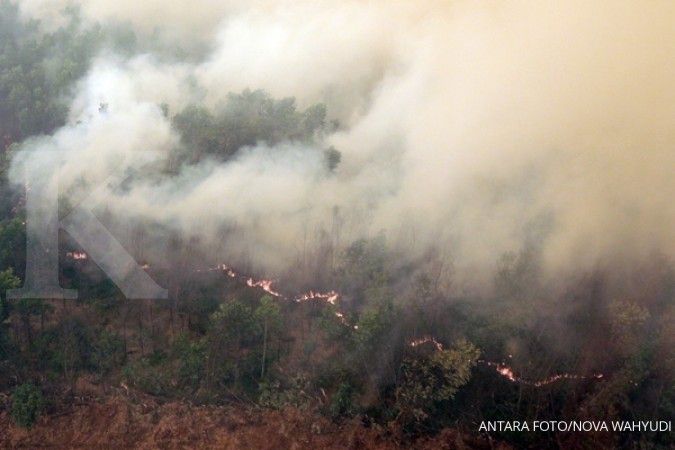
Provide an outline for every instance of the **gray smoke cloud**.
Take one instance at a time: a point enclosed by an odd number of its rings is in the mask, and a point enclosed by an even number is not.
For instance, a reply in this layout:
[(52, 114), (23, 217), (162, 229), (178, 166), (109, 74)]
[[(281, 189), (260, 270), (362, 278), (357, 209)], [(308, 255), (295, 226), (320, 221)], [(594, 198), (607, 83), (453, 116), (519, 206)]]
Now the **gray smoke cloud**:
[[(113, 2), (102, 0), (71, 2), (21, 1), (23, 14), (42, 19), (48, 27), (58, 23), (62, 6), (77, 3), (88, 21), (130, 22), (141, 35), (154, 34), (167, 42), (199, 43), (209, 50), (199, 61), (175, 62), (149, 54), (126, 58), (107, 52), (98, 57), (74, 94), (69, 123), (52, 136), (25, 141), (21, 149), (54, 148), (66, 156), (59, 172), (63, 191), (70, 195), (120, 169), (138, 167), (142, 152), (152, 150), (155, 164), (161, 164), (181, 140), (158, 105), (167, 104), (173, 112), (198, 101), (216, 110), (230, 92), (261, 88), (277, 97), (294, 96), (304, 106), (320, 100), (343, 126), (324, 139), (344, 154), (336, 174), (328, 173), (315, 149), (289, 141), (271, 149), (264, 145), (246, 148), (228, 163), (209, 161), (181, 169), (176, 178), (138, 177), (124, 191), (105, 191), (105, 204), (118, 217), (146, 218), (189, 235), (198, 235), (225, 259), (243, 254), (263, 270), (280, 273), (308, 246), (318, 245), (319, 236), (335, 226), (335, 210), (340, 211), (342, 243), (384, 232), (390, 245), (414, 257), (432, 248), (444, 248), (453, 258), (458, 277), (476, 281), (493, 270), (500, 255), (532, 243), (541, 247), (543, 270), (551, 277), (644, 260), (657, 253), (672, 259), (675, 254), (675, 208), (672, 201), (675, 190), (675, 57), (675, 3), (667, 1), (476, 2), (238, 1)], [(12, 173), (18, 183), (22, 153), (18, 153)], [(97, 112), (102, 101), (109, 105), (107, 114)], [(235, 229), (228, 240), (222, 229)]]

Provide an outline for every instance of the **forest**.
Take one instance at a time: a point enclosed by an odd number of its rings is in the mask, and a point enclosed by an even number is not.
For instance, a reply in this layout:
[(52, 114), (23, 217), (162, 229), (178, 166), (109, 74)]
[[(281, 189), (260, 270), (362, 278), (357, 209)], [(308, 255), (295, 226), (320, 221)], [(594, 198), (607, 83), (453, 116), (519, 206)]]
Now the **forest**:
[[(101, 396), (147, 396), (159, 402), (271, 411), (297, 410), (304, 416), (371, 429), (403, 448), (451, 429), (509, 448), (597, 448), (668, 449), (675, 445), (672, 432), (545, 432), (479, 431), (483, 421), (672, 420), (675, 410), (674, 306), (675, 280), (672, 247), (672, 177), (663, 177), (665, 202), (595, 210), (608, 229), (573, 247), (557, 229), (590, 223), (588, 207), (572, 223), (554, 210), (531, 215), (517, 205), (539, 204), (540, 184), (563, 154), (539, 156), (509, 173), (490, 166), (495, 182), (486, 184), (482, 171), (474, 184), (453, 190), (467, 208), (447, 203), (447, 217), (428, 213), (439, 207), (418, 182), (439, 175), (432, 170), (407, 180), (406, 163), (417, 168), (419, 161), (406, 156), (405, 144), (421, 137), (405, 125), (383, 125), (379, 116), (360, 123), (344, 110), (351, 99), (338, 87), (324, 99), (284, 94), (266, 79), (251, 77), (248, 85), (223, 82), (216, 100), (204, 80), (214, 51), (207, 45), (179, 48), (124, 21), (95, 21), (76, 6), (63, 10), (60, 24), (48, 27), (11, 0), (0, 0), (0, 411), (16, 427), (27, 430), (82, 401), (97, 401), (83, 395), (83, 382)], [(111, 188), (96, 215), (157, 284), (169, 290), (168, 299), (127, 299), (73, 236), (60, 232), (59, 275), (61, 287), (78, 290), (78, 300), (10, 299), (5, 292), (22, 287), (26, 276), (26, 194), (16, 172), (23, 154), (40, 145), (64, 153), (62, 203), (67, 204), (102, 180), (116, 151), (135, 158), (137, 147), (147, 146), (162, 153), (143, 166), (122, 166), (128, 177), (121, 187)], [(646, 242), (627, 231), (639, 223), (656, 244), (645, 251), (626, 243), (625, 252), (609, 253), (616, 242)], [(351, 129), (357, 136), (386, 135), (363, 156), (352, 151)], [(486, 237), (503, 220), (511, 224), (520, 231), (499, 241)], [(564, 246), (572, 261), (551, 264), (551, 252)], [(399, 198), (423, 205), (404, 220)], [(615, 222), (635, 211), (650, 217), (621, 227)], [(165, 79), (184, 72), (175, 96)], [(456, 233), (444, 234), (434, 231), (457, 218)], [(148, 81), (139, 91), (127, 85), (147, 72)], [(660, 157), (666, 166), (673, 153), (670, 139)], [(142, 98), (156, 87), (168, 98)], [(467, 252), (478, 241), (486, 243), (480, 252)], [(329, 64), (306, 70), (333, 70)], [(357, 102), (354, 112), (370, 107)], [(420, 114), (422, 123), (437, 120)], [(488, 224), (473, 227), (472, 218)]]

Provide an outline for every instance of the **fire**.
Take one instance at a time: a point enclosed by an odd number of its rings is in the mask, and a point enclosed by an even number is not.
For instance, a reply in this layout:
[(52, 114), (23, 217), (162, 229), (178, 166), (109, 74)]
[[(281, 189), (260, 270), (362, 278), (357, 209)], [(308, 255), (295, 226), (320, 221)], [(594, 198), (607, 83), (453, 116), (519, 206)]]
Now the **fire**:
[(528, 380), (518, 377), (512, 368), (502, 363), (496, 363), (482, 360), (477, 363), (486, 365), (495, 368), (496, 372), (500, 375), (512, 382), (537, 387), (542, 387), (563, 380), (587, 380), (592, 379), (599, 380), (604, 378), (604, 374), (583, 375), (567, 373), (557, 374), (541, 380)]
[(525, 382), (516, 376), (514, 370), (510, 367), (503, 364), (480, 360), (477, 362), (480, 364), (486, 365), (490, 367), (494, 367), (498, 374), (512, 382), (517, 383), (530, 384)]
[(85, 260), (89, 259), (87, 253), (83, 252), (68, 252), (65, 256), (74, 260)]
[[(557, 374), (541, 380), (531, 381), (519, 377), (512, 368), (505, 364), (482, 360), (478, 360), (477, 363), (491, 367), (501, 376), (512, 382), (539, 388), (563, 380), (576, 380), (593, 379), (598, 380), (604, 378), (604, 374), (596, 374), (589, 376), (565, 373)], [(205, 271), (212, 272), (218, 271), (233, 279), (239, 279), (251, 288), (259, 288), (276, 298), (285, 299), (290, 298), (277, 291), (273, 286), (276, 281), (265, 279), (256, 279), (242, 275), (226, 264), (221, 264)], [(300, 303), (315, 300), (321, 300), (333, 306), (337, 305), (340, 295), (337, 291), (320, 292), (311, 290), (293, 297), (293, 301)], [(427, 344), (433, 345), (437, 351), (443, 351), (444, 345), (429, 335), (409, 341), (409, 346), (414, 348)], [(350, 325), (345, 315), (339, 311), (335, 311), (335, 317), (344, 325), (358, 331), (358, 325)], [(88, 255), (84, 252), (69, 252), (65, 255), (74, 260), (88, 260)], [(144, 264), (143, 269), (150, 269), (149, 264)]]
[(499, 374), (513, 382), (517, 382), (517, 378), (514, 373), (512, 369), (508, 367), (499, 367), (498, 366), (497, 371)]
[(437, 350), (442, 351), (443, 349), (443, 345), (432, 337), (427, 336), (419, 339), (414, 340), (409, 343), (410, 346), (414, 348), (428, 343), (433, 345)]
[(308, 293), (303, 294), (300, 296), (295, 298), (295, 302), (301, 302), (313, 300), (324, 300), (332, 305), (336, 305), (339, 295), (336, 291), (332, 291), (325, 293), (317, 292), (313, 291), (309, 291)]
[(283, 295), (276, 291), (272, 288), (273, 280), (255, 280), (252, 278), (247, 278), (246, 284), (250, 287), (258, 287), (262, 289), (266, 292), (273, 296), (280, 298), (285, 298)]
[(223, 264), (222, 269), (226, 274), (228, 276), (231, 278), (235, 278), (237, 275), (232, 269), (224, 265)]
[[(538, 380), (528, 380), (517, 376), (513, 368), (503, 363), (496, 363), (491, 361), (477, 360), (477, 364), (485, 365), (494, 368), (498, 374), (511, 382), (531, 386), (538, 388), (549, 385), (562, 380), (586, 380), (590, 379), (599, 380), (604, 378), (604, 374), (596, 374), (588, 376), (584, 375), (566, 373), (554, 375), (544, 379)], [(429, 336), (409, 341), (409, 346), (414, 348), (426, 344), (432, 344), (439, 352), (444, 349), (443, 345), (434, 338)]]
[[(248, 286), (252, 288), (260, 288), (272, 296), (283, 299), (289, 298), (274, 287), (276, 280), (262, 279), (256, 279), (252, 277), (243, 275), (237, 272), (231, 267), (225, 264), (219, 264), (218, 266), (205, 270), (209, 272), (220, 271), (230, 278), (239, 280), (243, 282)], [(309, 292), (303, 293), (292, 297), (295, 302), (302, 302), (314, 300), (322, 300), (332, 305), (336, 305), (340, 295), (336, 291), (322, 292), (311, 290)]]
[(335, 317), (337, 317), (342, 325), (352, 328), (355, 330), (359, 329), (358, 325), (350, 325), (344, 314), (338, 311), (335, 312)]
[(254, 288), (260, 288), (271, 295), (280, 298), (286, 298), (285, 296), (273, 288), (274, 280), (262, 279), (258, 280), (251, 277), (240, 274), (226, 264), (218, 264), (220, 265), (204, 270), (197, 270), (197, 272), (221, 272), (230, 278), (240, 280), (248, 286)]
[[(336, 306), (339, 300), (340, 294), (333, 290), (326, 292), (321, 292), (313, 290), (290, 297), (283, 294), (274, 287), (275, 280), (261, 279), (256, 279), (252, 277), (243, 275), (237, 272), (231, 267), (225, 264), (221, 264), (217, 266), (206, 270), (209, 272), (222, 272), (230, 278), (238, 280), (244, 283), (249, 287), (254, 288), (259, 288), (271, 295), (277, 298), (286, 300), (292, 298), (294, 302), (299, 303), (311, 301), (324, 301), (331, 305)], [(344, 314), (339, 311), (335, 311), (335, 317), (344, 325), (358, 331), (358, 325), (351, 325)], [(202, 270), (197, 271), (202, 273)]]

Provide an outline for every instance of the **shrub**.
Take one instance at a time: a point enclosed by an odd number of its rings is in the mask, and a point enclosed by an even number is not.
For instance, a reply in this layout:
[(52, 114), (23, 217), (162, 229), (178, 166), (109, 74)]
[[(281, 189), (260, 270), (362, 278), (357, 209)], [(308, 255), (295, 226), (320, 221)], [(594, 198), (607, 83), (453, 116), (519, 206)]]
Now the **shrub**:
[(186, 335), (182, 335), (174, 342), (172, 351), (173, 355), (177, 362), (177, 379), (180, 387), (194, 390), (198, 388), (203, 378), (206, 356), (205, 346), (203, 341), (191, 342)]
[(354, 390), (351, 384), (344, 382), (339, 385), (337, 390), (331, 399), (329, 410), (332, 418), (336, 419), (340, 417), (349, 417), (353, 415), (355, 411), (354, 398)]
[(289, 406), (302, 409), (307, 408), (312, 399), (310, 394), (311, 388), (311, 384), (307, 376), (303, 374), (299, 374), (288, 381), (287, 386), (282, 386), (280, 382), (276, 380), (267, 382), (261, 382), (259, 386), (259, 393), (258, 402), (261, 406), (274, 409), (282, 409)]
[(148, 394), (159, 396), (167, 396), (173, 392), (171, 384), (171, 372), (166, 364), (155, 364), (148, 358), (142, 358), (142, 359), (126, 365), (122, 372), (125, 381), (132, 386)]
[(44, 407), (44, 401), (41, 390), (31, 383), (24, 383), (15, 390), (12, 396), (11, 416), (16, 424), (23, 427), (30, 428), (36, 421), (39, 417)]
[(125, 348), (123, 339), (116, 334), (104, 330), (98, 338), (94, 346), (92, 354), (92, 362), (99, 374), (105, 375), (111, 372), (114, 368), (122, 366), (125, 360)]

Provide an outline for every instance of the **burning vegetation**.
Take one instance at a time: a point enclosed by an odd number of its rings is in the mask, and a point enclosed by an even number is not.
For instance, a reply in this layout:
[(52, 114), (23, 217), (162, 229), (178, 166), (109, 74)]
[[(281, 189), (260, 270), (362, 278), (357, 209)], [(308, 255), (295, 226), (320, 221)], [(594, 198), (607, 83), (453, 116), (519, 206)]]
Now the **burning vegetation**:
[[(479, 430), (483, 421), (595, 421), (668, 420), (675, 414), (674, 309), (675, 280), (673, 142), (672, 26), (675, 10), (667, 1), (634, 6), (572, 0), (555, 6), (458, 2), (285, 2), (164, 2), (159, 16), (154, 2), (71, 1), (64, 12), (62, 2), (0, 0), (0, 426), (43, 427), (74, 406), (97, 410), (96, 395), (128, 400), (138, 417), (199, 408), (211, 425), (224, 407), (236, 412), (246, 407), (262, 418), (299, 414), (314, 437), (327, 422), (334, 432), (349, 423), (389, 449), (446, 441), (452, 446), (473, 434), (476, 448), (673, 448), (671, 433), (551, 432), (528, 434)], [(86, 198), (97, 205), (92, 212), (158, 285), (168, 290), (168, 300), (128, 300), (102, 270), (93, 250), (61, 231), (58, 284), (78, 291), (78, 301), (38, 299), (9, 300), (4, 292), (32, 283), (26, 269), (26, 193), (22, 178), (35, 153), (56, 155), (33, 163), (44, 183), (58, 190), (61, 216)]]

